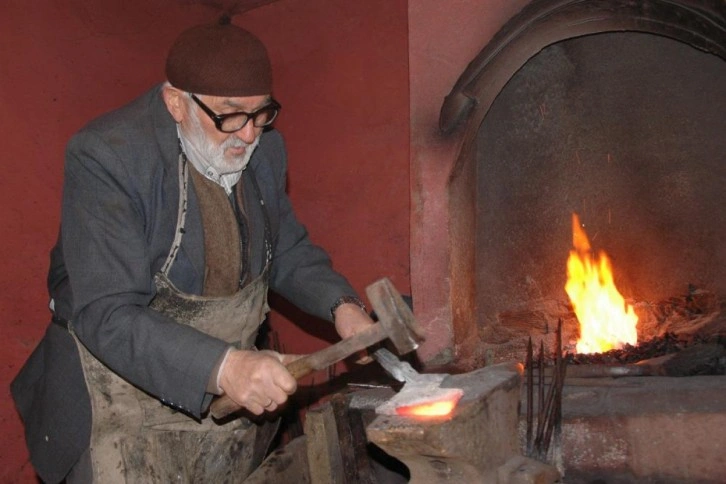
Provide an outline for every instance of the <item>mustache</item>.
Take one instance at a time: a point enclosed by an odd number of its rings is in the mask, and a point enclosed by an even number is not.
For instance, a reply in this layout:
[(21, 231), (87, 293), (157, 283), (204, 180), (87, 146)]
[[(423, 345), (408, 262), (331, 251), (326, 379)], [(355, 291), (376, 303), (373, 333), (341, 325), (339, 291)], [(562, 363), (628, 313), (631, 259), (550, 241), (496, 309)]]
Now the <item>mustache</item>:
[(225, 150), (229, 148), (247, 148), (252, 144), (247, 143), (240, 139), (235, 137), (230, 137), (222, 143), (221, 148)]

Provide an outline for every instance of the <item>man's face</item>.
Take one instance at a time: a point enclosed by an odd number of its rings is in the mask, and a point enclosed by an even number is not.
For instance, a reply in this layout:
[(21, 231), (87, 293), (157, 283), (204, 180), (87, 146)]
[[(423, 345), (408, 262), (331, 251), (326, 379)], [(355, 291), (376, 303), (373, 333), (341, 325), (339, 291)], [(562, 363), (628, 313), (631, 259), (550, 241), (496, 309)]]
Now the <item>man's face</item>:
[[(182, 98), (184, 106), (182, 116), (179, 121), (181, 130), (187, 142), (196, 153), (217, 170), (219, 174), (233, 173), (242, 170), (246, 165), (259, 140), (259, 136), (264, 128), (255, 127), (253, 121), (249, 120), (242, 129), (233, 133), (225, 133), (218, 130), (213, 121), (189, 95), (184, 94)], [(215, 113), (221, 115), (229, 113), (242, 112), (253, 113), (270, 102), (270, 95), (243, 97), (222, 97), (198, 95), (198, 99)]]

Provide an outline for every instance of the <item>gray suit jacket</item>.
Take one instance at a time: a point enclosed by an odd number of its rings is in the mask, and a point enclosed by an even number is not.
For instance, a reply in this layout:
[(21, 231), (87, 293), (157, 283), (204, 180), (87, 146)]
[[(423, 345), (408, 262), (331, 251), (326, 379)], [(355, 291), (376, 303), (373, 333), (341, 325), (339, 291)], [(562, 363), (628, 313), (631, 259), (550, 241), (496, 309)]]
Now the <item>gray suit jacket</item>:
[[(211, 398), (205, 391), (212, 370), (227, 344), (184, 325), (180, 325), (147, 307), (155, 294), (153, 276), (163, 264), (172, 243), (177, 218), (179, 149), (175, 125), (164, 104), (159, 85), (130, 104), (93, 121), (72, 138), (67, 147), (60, 238), (52, 252), (48, 284), (57, 317), (70, 320), (78, 337), (101, 361), (130, 382), (193, 417), (200, 418)], [(264, 218), (251, 183), (254, 172), (270, 217), (274, 251), (269, 287), (311, 315), (330, 319), (329, 309), (340, 296), (356, 294), (344, 278), (333, 270), (326, 252), (311, 243), (304, 227), (297, 221), (286, 193), (286, 154), (280, 133), (270, 129), (263, 136), (243, 177), (249, 218), (252, 274), (261, 272)], [(77, 351), (69, 333), (53, 323), (11, 386), (13, 395), (26, 427), (26, 437), (33, 464), (43, 481), (59, 482), (87, 447), (90, 439), (91, 410)], [(201, 294), (204, 271), (203, 229), (197, 200), (190, 182), (186, 230), (170, 278), (179, 289), (192, 294)]]

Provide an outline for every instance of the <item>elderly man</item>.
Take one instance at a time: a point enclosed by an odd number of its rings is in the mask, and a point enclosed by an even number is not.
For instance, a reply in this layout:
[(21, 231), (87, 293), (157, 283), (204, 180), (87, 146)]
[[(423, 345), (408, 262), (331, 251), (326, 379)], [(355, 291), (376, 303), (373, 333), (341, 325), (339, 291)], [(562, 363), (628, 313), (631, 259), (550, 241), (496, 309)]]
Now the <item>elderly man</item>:
[(170, 50), (166, 64), (167, 82), (122, 108), (93, 121), (72, 138), (67, 148), (60, 237), (52, 253), (48, 281), (54, 322), (13, 383), (12, 392), (26, 426), (26, 436), (33, 464), (43, 481), (94, 482), (235, 482), (243, 480), (262, 460), (274, 432), (274, 418), (260, 424), (241, 417), (222, 424), (206, 416), (213, 395), (225, 394), (253, 415), (272, 412), (296, 390), (296, 383), (285, 367), (285, 356), (253, 348), (258, 329), (267, 312), (268, 287), (310, 314), (333, 320), (340, 337), (347, 337), (372, 324), (352, 287), (332, 269), (326, 252), (311, 243), (303, 226), (297, 221), (286, 193), (286, 154), (281, 135), (271, 127), (281, 108), (271, 95), (271, 70), (266, 50), (257, 38), (223, 18), (219, 23), (194, 27), (182, 33)]

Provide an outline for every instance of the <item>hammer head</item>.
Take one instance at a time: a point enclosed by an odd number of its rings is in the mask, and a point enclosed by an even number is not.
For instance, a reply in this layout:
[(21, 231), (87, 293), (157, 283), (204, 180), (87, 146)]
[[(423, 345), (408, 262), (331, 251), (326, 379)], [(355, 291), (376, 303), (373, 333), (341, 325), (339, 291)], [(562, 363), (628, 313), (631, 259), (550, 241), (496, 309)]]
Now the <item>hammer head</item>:
[(418, 343), (424, 340), (424, 334), (418, 326), (411, 310), (388, 278), (383, 278), (366, 287), (366, 294), (374, 310), (378, 317), (378, 321), (390, 340), (401, 355), (414, 351), (418, 347)]

